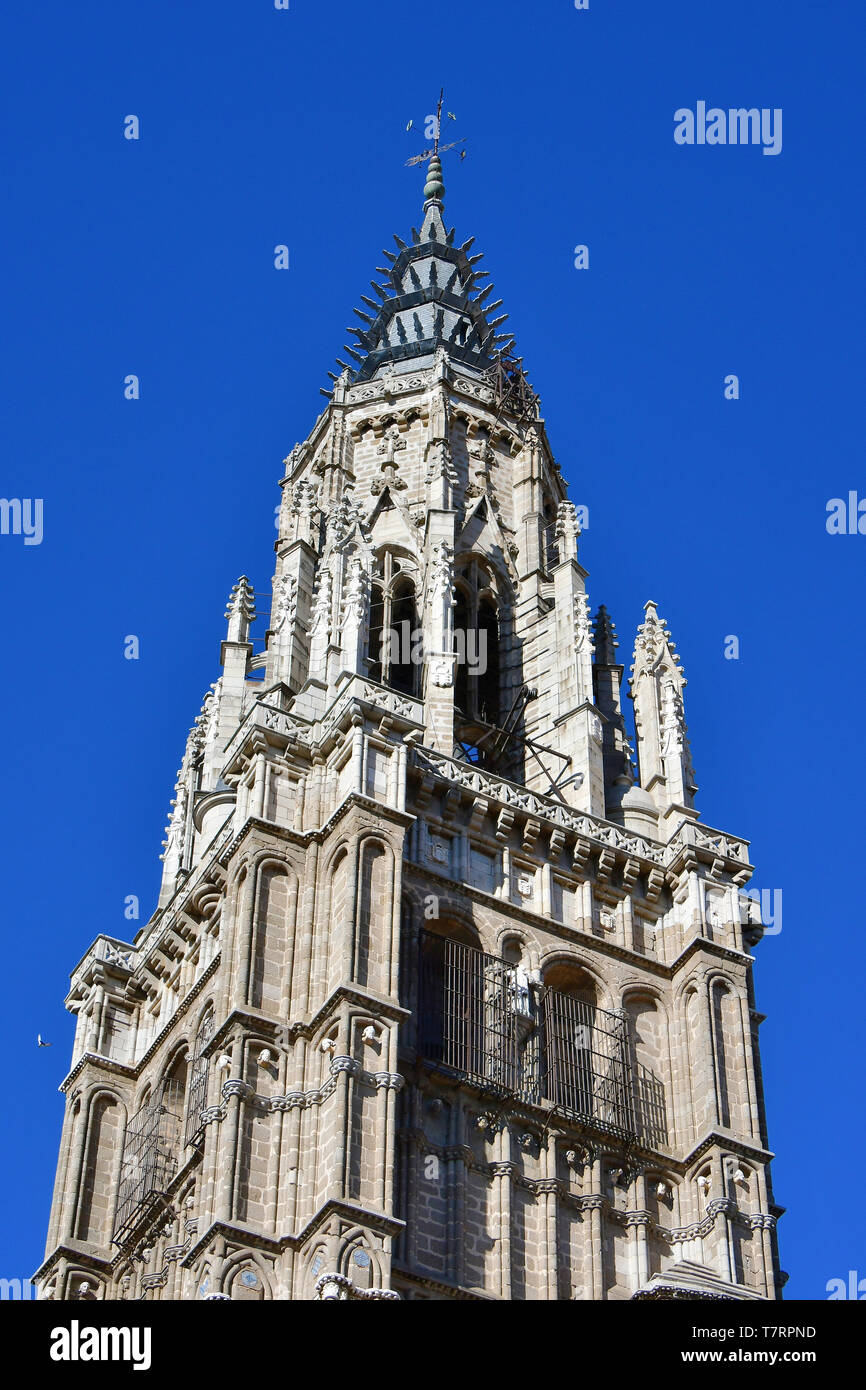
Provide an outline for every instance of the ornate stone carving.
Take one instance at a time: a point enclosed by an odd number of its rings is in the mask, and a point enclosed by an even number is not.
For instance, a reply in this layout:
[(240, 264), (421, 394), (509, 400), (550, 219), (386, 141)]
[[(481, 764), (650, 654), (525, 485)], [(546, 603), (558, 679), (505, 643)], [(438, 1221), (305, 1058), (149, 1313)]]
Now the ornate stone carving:
[(275, 630), (281, 627), (284, 623), (288, 626), (293, 625), (296, 619), (297, 609), (298, 588), (297, 579), (293, 574), (287, 572), (280, 576), (276, 582), (274, 590), (274, 600), (271, 624)]
[(442, 540), (433, 548), (430, 570), (430, 580), (431, 590), (434, 595), (443, 595), (453, 600), (453, 552), (447, 541)]

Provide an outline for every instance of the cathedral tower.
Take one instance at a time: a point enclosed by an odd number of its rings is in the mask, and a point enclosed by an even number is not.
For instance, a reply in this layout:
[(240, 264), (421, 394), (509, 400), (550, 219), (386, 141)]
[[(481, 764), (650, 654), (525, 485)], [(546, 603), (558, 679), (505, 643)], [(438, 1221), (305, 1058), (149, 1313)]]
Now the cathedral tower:
[(67, 1005), (78, 1019), (46, 1258), (37, 1276), (43, 1298), (182, 1299), (775, 1299), (780, 1292), (750, 954), (763, 928), (741, 891), (751, 875), (747, 842), (701, 824), (684, 717), (685, 677), (668, 628), (651, 601), (637, 635), (629, 689), (637, 734), (630, 740), (614, 621), (602, 606), (592, 618), (576, 518), (533, 391), (471, 242), (459, 244), (446, 224), (439, 154), (429, 161), (421, 226), (384, 255), (321, 416), (285, 461), (271, 608), (263, 652), (254, 650), (255, 596), (246, 576), (231, 590), (216, 680), (186, 741), (167, 830), (157, 911), (130, 943), (100, 934), (74, 970)]

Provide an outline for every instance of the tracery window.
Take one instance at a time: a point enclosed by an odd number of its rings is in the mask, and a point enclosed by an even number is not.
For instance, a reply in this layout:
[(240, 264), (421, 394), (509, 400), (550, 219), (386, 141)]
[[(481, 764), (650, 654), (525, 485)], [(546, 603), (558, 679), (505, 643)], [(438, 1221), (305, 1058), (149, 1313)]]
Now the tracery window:
[(415, 695), (419, 692), (422, 654), (414, 582), (398, 556), (386, 549), (378, 560), (374, 571), (371, 594), (368, 652), (368, 669), (372, 679), (408, 695)]

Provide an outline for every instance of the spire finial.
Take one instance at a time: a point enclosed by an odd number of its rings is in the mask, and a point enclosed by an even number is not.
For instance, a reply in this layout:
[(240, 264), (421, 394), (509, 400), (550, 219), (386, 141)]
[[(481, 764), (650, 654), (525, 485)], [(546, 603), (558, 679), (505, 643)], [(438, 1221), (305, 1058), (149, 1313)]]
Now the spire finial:
[[(444, 99), (444, 87), (440, 92), (434, 123), (432, 147), (406, 161), (407, 166), (425, 163), (429, 164), (424, 190), (425, 207), (428, 202), (443, 203), (445, 192), (442, 170), (441, 154), (460, 145), (465, 143), (465, 138), (440, 146), (442, 112)], [(451, 111), (445, 113), (451, 119), (457, 119)], [(460, 158), (465, 157), (465, 150), (462, 150)], [(407, 130), (414, 123), (410, 121)]]
[(227, 641), (245, 644), (249, 639), (249, 628), (256, 617), (254, 592), (247, 576), (242, 575), (233, 587), (225, 613), (228, 623)]

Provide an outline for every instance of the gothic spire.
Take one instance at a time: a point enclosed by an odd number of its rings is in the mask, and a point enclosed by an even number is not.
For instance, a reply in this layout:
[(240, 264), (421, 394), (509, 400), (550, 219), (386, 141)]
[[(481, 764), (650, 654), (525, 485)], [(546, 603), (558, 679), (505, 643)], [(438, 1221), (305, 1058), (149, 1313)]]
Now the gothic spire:
[(683, 707), (683, 692), (686, 682), (680, 659), (665, 620), (660, 618), (654, 601), (648, 601), (645, 607), (645, 619), (637, 633), (630, 682), (630, 694), (634, 704), (641, 786), (652, 793), (657, 805), (664, 811), (692, 810), (696, 790)]
[(242, 575), (233, 587), (224, 616), (228, 619), (228, 631), (227, 638), (229, 642), (245, 643), (249, 641), (249, 629), (256, 616), (254, 591), (246, 575)]
[(595, 660), (597, 666), (615, 666), (619, 664), (616, 653), (619, 643), (616, 633), (615, 626), (605, 606), (600, 604), (594, 622), (594, 642), (596, 655)]
[(493, 288), (486, 271), (479, 270), (480, 254), (470, 255), (474, 237), (457, 247), (454, 230), (446, 228), (443, 218), (444, 185), (441, 159), (438, 146), (409, 162), (427, 161), (422, 226), (412, 229), (409, 241), (395, 235), (396, 253), (384, 251), (385, 265), (377, 267), (377, 279), (370, 283), (378, 299), (362, 294), (360, 307), (353, 310), (358, 322), (347, 329), (354, 341), (342, 349), (350, 360), (336, 359), (353, 385), (389, 372), (406, 372), (431, 363), (436, 350), (442, 347), (466, 369), (482, 372), (490, 368), (500, 351), (514, 340), (512, 334), (501, 331), (508, 314), (500, 314), (502, 299), (492, 300)]

